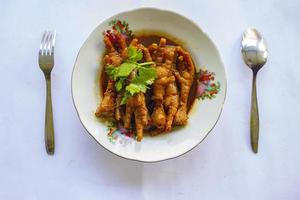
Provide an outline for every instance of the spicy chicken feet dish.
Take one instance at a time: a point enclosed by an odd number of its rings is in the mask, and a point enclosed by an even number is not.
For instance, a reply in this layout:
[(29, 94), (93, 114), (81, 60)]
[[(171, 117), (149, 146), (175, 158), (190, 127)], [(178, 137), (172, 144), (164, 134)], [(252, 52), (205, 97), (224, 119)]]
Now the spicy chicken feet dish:
[[(103, 39), (106, 50), (103, 60), (105, 70), (102, 72), (107, 81), (104, 88), (102, 85), (103, 91), (102, 99), (95, 113), (96, 117), (112, 120), (125, 129), (135, 132), (137, 141), (142, 141), (145, 132), (153, 130), (160, 133), (165, 132), (170, 132), (174, 126), (180, 126), (188, 124), (189, 99), (192, 93), (192, 89), (195, 79), (195, 67), (190, 54), (185, 49), (164, 37), (154, 40), (150, 43), (141, 37), (129, 34), (126, 24), (119, 24), (114, 25), (112, 31), (105, 31)], [(101, 80), (99, 84), (105, 84)]]

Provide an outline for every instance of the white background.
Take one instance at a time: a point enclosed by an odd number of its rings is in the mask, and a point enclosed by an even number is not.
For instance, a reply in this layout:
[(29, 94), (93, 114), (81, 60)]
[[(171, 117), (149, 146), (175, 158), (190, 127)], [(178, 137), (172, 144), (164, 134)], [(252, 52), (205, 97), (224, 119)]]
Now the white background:
[[(11, 200), (86, 199), (90, 200), (99, 199), (225, 199), (287, 200), (300, 198), (300, 126), (299, 90), (300, 56), (300, 0), (275, 0), (181, 1), (150, 1), (134, 0), (84, 1), (32, 0), (28, 1), (14, 0), (8, 1), (0, 0), (0, 183), (0, 200)], [(177, 11), (198, 23), (202, 29), (208, 33), (218, 47), (226, 67), (228, 82), (227, 98), (219, 122), (211, 133), (197, 148), (185, 155), (173, 160), (151, 164), (144, 164), (122, 159), (104, 150), (89, 136), (81, 125), (73, 106), (70, 87), (72, 69), (78, 50), (90, 32), (104, 19), (121, 11), (136, 8), (143, 6), (153, 6)], [(249, 26), (253, 26), (262, 32), (268, 43), (270, 55), (266, 66), (258, 73), (258, 91), (260, 115), (260, 139), (259, 154), (253, 154), (249, 144), (249, 123), (251, 72), (243, 63), (240, 52), (240, 41), (242, 32)], [(56, 64), (52, 74), (52, 90), (56, 143), (56, 154), (50, 157), (45, 153), (44, 138), (45, 81), (37, 63), (38, 46), (44, 29), (56, 29), (58, 34), (55, 60)]]

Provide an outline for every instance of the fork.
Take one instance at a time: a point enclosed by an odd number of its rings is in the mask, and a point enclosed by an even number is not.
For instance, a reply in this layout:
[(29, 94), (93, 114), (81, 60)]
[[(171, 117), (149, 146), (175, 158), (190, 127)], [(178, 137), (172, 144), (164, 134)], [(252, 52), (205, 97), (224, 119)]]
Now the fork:
[(41, 46), (40, 44), (39, 52), (39, 56), (38, 60), (40, 68), (44, 74), (46, 82), (46, 103), (45, 124), (45, 140), (46, 150), (49, 155), (53, 155), (55, 146), (54, 143), (54, 136), (53, 115), (52, 107), (51, 90), (51, 72), (53, 68), (54, 64), (54, 51), (56, 32), (54, 31), (45, 31), (42, 37)]

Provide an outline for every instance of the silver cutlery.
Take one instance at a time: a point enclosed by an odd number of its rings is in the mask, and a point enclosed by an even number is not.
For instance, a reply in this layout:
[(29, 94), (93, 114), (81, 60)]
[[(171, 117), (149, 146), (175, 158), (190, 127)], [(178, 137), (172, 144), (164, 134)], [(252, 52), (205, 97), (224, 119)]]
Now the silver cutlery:
[(241, 49), (244, 61), (248, 67), (252, 70), (253, 74), (252, 87), (251, 112), (250, 124), (251, 144), (253, 152), (256, 153), (258, 152), (259, 128), (259, 117), (257, 100), (256, 83), (256, 77), (259, 70), (263, 67), (267, 60), (268, 54), (267, 46), (265, 41), (261, 34), (257, 30), (253, 28), (248, 28), (244, 33), (242, 39), (241, 45)]
[(49, 155), (53, 155), (55, 146), (54, 141), (54, 136), (53, 115), (52, 107), (51, 88), (51, 72), (53, 68), (54, 64), (54, 53), (55, 39), (56, 35), (55, 31), (45, 31), (42, 38), (41, 44), (39, 50), (39, 56), (38, 60), (40, 68), (44, 74), (46, 82), (46, 102), (45, 123), (45, 140), (46, 150)]

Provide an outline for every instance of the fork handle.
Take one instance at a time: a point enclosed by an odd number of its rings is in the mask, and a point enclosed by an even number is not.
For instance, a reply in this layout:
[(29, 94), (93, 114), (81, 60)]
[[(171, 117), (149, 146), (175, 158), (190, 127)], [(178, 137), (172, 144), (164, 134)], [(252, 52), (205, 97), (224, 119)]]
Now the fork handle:
[(50, 75), (45, 75), (46, 83), (46, 104), (45, 123), (45, 140), (46, 150), (49, 155), (53, 155), (55, 146), (54, 143), (54, 135), (53, 116), (52, 106), (51, 89), (51, 75), (49, 74)]
[(252, 149), (254, 153), (257, 153), (258, 151), (259, 130), (259, 120), (258, 105), (257, 100), (256, 81), (256, 77), (257, 73), (255, 72), (253, 72), (252, 91), (251, 110), (250, 126), (251, 142)]

